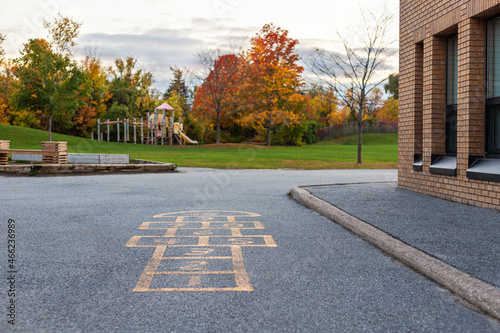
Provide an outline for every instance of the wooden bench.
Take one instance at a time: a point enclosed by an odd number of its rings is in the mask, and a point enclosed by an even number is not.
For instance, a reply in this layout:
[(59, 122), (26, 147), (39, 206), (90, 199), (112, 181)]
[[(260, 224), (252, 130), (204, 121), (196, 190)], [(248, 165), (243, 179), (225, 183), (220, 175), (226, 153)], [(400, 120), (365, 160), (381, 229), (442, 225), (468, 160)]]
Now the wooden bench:
[(34, 150), (14, 149), (10, 149), (10, 141), (4, 140), (0, 140), (0, 165), (8, 165), (8, 154), (33, 154), (42, 155), (42, 163), (59, 164), (67, 164), (67, 142), (50, 142), (46, 141), (41, 143), (42, 150)]

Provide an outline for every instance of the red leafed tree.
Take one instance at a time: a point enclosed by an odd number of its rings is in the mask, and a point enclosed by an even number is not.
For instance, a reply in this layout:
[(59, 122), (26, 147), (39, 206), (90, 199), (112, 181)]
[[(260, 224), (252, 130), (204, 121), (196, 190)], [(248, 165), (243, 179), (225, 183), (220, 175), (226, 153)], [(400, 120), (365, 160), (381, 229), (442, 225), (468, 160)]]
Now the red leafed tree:
[(253, 107), (246, 120), (267, 128), (267, 145), (271, 145), (271, 134), (272, 128), (275, 123), (287, 120), (294, 122), (299, 119), (289, 106), (292, 95), (296, 100), (298, 91), (303, 83), (300, 75), (304, 68), (298, 65), (299, 56), (294, 52), (299, 40), (289, 38), (288, 31), (267, 23), (251, 41), (251, 48), (249, 52), (249, 58), (251, 73), (248, 87), (254, 101)]
[(216, 144), (220, 144), (220, 133), (222, 120), (231, 116), (240, 110), (238, 99), (239, 91), (245, 76), (245, 72), (246, 62), (244, 58), (235, 54), (224, 54), (219, 50), (212, 50), (199, 53), (198, 56), (200, 62), (208, 74), (203, 83), (196, 91), (193, 106), (193, 111), (199, 116), (215, 120), (216, 124)]

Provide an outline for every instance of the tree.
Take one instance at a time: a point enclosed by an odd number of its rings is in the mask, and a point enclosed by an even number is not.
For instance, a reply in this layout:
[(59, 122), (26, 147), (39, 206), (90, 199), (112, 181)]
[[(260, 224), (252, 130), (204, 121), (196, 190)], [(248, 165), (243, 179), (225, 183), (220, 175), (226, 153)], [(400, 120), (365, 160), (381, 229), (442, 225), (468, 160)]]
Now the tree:
[(219, 49), (198, 52), (198, 58), (200, 63), (208, 74), (203, 83), (196, 91), (193, 106), (193, 111), (211, 119), (215, 119), (216, 127), (216, 144), (220, 144), (221, 119), (222, 120), (231, 116), (240, 110), (238, 97), (238, 93), (245, 78), (246, 68), (246, 61), (240, 55), (234, 54), (225, 54)]
[(307, 104), (306, 113), (307, 111), (308, 120), (313, 120), (318, 122), (324, 126), (326, 126), (327, 118), (331, 115), (338, 115), (337, 109), (338, 101), (332, 89), (324, 89), (321, 85), (313, 84), (306, 90), (306, 95), (310, 98)]
[(383, 106), (380, 109), (377, 115), (377, 119), (380, 121), (398, 121), (398, 111), (399, 101), (393, 97), (391, 97), (385, 101)]
[(8, 124), (9, 122), (10, 113), (9, 102), (11, 98), (12, 94), (13, 87), (12, 83), (13, 77), (13, 70), (14, 66), (13, 62), (9, 59), (4, 59), (5, 53), (2, 44), (6, 37), (6, 36), (0, 33), (0, 124)]
[(54, 48), (56, 53), (62, 56), (71, 56), (71, 48), (76, 45), (75, 39), (78, 37), (79, 33), (82, 23), (77, 21), (70, 17), (62, 16), (59, 12), (57, 16), (51, 22), (44, 19), (43, 25), (48, 31), (51, 40), (50, 41)]
[(12, 59), (5, 59), (2, 61), (0, 61), (0, 123), (7, 124), (11, 122), (11, 119), (16, 112), (12, 109), (12, 98), (15, 94), (15, 79), (14, 74), (15, 64)]
[(2, 45), (4, 41), (6, 38), (6, 36), (2, 34), (0, 34), (0, 62), (1, 64), (5, 55), (5, 52)]
[(267, 145), (271, 146), (271, 136), (273, 125), (278, 122), (288, 121), (290, 123), (298, 122), (299, 118), (291, 109), (287, 109), (287, 103), (290, 101), (302, 103), (303, 96), (299, 94), (299, 89), (303, 84), (300, 75), (304, 69), (297, 64), (299, 57), (295, 52), (295, 47), (299, 42), (295, 39), (289, 38), (288, 31), (267, 23), (251, 41), (251, 48), (248, 55), (251, 70), (249, 80), (253, 103), (253, 107), (250, 113), (251, 121), (267, 128)]
[(362, 134), (367, 98), (370, 92), (385, 80), (378, 77), (378, 71), (383, 69), (384, 63), (397, 51), (390, 48), (395, 41), (389, 38), (387, 29), (392, 20), (392, 15), (385, 10), (378, 18), (370, 12), (370, 22), (362, 12), (364, 26), (355, 33), (360, 45), (353, 45), (350, 40), (338, 34), (340, 40), (343, 45), (343, 53), (334, 52), (321, 49), (317, 49), (309, 62), (309, 66), (312, 72), (316, 74), (319, 80), (333, 89), (343, 104), (347, 106), (358, 127), (358, 144), (357, 163), (362, 163)]
[(80, 96), (83, 102), (83, 107), (77, 109), (73, 118), (74, 130), (81, 135), (87, 136), (89, 131), (93, 128), (97, 120), (103, 115), (107, 108), (105, 103), (111, 98), (111, 94), (109, 91), (109, 85), (105, 68), (101, 65), (101, 60), (94, 56), (86, 55), (81, 64), (81, 68), (88, 79), (83, 87), (85, 93)]
[(177, 95), (176, 99), (178, 100), (180, 109), (183, 115), (187, 115), (190, 109), (189, 102), (191, 97), (190, 95), (190, 91), (187, 86), (185, 82), (185, 76), (188, 70), (182, 70), (176, 67), (170, 67), (170, 69), (173, 73), (173, 79), (170, 83), (169, 87), (165, 92), (163, 96), (164, 100), (167, 100), (175, 92)]
[(368, 95), (366, 99), (364, 114), (364, 120), (368, 120), (369, 119), (374, 120), (379, 110), (383, 104), (383, 98), (382, 100), (383, 95), (381, 90), (378, 88), (374, 88)]
[(139, 118), (144, 115), (146, 111), (150, 108), (154, 99), (151, 87), (153, 83), (153, 74), (143, 69), (137, 69), (137, 60), (130, 56), (123, 59), (119, 58), (115, 60), (115, 68), (109, 70), (112, 77), (109, 90), (112, 96), (107, 103), (108, 108), (107, 117), (111, 119), (116, 115), (128, 118)]
[(388, 79), (388, 83), (385, 84), (384, 87), (385, 92), (387, 93), (389, 92), (395, 100), (399, 100), (399, 73), (394, 73), (389, 75)]
[(52, 124), (54, 118), (61, 128), (68, 128), (72, 126), (71, 120), (76, 109), (83, 105), (80, 96), (80, 87), (85, 81), (85, 75), (79, 70), (78, 66), (67, 57), (54, 53), (51, 46), (45, 39), (31, 39), (25, 45), (20, 57), (17, 61), (17, 67), (15, 73), (18, 79), (18, 89), (15, 96), (16, 105), (20, 108), (25, 108), (35, 112), (39, 112), (42, 119), (42, 125), (48, 126), (49, 136), (49, 141), (51, 140)]

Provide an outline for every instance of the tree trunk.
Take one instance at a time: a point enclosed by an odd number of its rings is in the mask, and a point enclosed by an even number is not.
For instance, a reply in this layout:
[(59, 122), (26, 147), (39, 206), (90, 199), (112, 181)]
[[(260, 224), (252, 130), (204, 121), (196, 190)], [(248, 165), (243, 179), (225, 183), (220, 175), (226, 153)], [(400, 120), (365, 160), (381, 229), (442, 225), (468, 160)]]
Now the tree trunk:
[(220, 143), (220, 112), (217, 112), (217, 118), (216, 135), (216, 144), (219, 145)]
[(360, 164), (362, 163), (361, 155), (362, 151), (362, 132), (363, 126), (362, 122), (358, 122), (358, 146), (357, 159), (357, 163)]
[(49, 115), (49, 137), (48, 141), (51, 141), (52, 124), (52, 115)]
[(270, 113), (268, 126), (267, 133), (267, 146), (271, 146), (271, 134), (272, 118), (272, 113)]

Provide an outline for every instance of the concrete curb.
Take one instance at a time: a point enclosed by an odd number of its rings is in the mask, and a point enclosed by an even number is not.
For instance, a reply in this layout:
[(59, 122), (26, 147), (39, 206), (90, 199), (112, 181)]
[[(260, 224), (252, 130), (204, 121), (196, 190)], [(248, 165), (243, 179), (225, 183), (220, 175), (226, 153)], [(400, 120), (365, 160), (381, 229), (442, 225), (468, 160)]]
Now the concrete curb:
[(500, 321), (500, 289), (474, 277), (465, 272), (458, 269), (393, 237), (381, 230), (352, 216), (315, 196), (300, 187), (296, 186), (291, 189), (291, 196), (300, 203), (335, 222), (395, 258), (415, 269), (427, 277), (435, 281)]
[(14, 165), (0, 166), (0, 174), (28, 175), (45, 174), (55, 175), (56, 174), (74, 174), (125, 173), (140, 173), (163, 172), (175, 172), (177, 168), (176, 164), (163, 163), (161, 164), (40, 164), (18, 165)]

